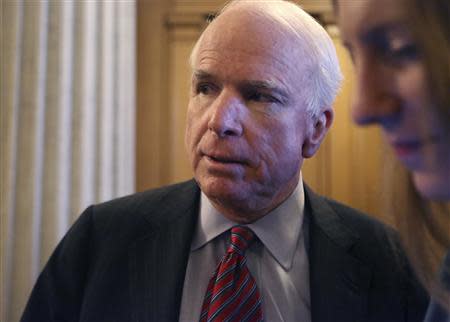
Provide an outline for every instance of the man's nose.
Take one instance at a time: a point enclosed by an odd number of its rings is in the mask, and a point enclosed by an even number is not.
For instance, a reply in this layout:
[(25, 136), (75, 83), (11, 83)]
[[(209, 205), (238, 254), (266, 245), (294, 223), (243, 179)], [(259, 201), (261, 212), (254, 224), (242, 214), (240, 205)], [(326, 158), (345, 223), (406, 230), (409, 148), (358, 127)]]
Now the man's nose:
[(229, 136), (241, 136), (243, 132), (242, 119), (242, 114), (245, 107), (239, 96), (224, 90), (216, 99), (211, 107), (211, 115), (208, 124), (208, 128), (222, 138)]
[(389, 127), (398, 117), (400, 110), (400, 102), (395, 91), (395, 86), (392, 73), (389, 69), (391, 67), (374, 62), (364, 61), (355, 66), (356, 76), (356, 82), (351, 107), (352, 117), (355, 123), (362, 125), (377, 123), (385, 127)]

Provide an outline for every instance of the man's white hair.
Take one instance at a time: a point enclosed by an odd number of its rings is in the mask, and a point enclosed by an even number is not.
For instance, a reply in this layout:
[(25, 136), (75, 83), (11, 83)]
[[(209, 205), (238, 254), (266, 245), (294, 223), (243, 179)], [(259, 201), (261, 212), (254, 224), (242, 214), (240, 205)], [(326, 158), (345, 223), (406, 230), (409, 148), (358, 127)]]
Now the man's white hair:
[[(252, 14), (268, 19), (278, 25), (282, 31), (293, 36), (292, 39), (298, 44), (301, 55), (298, 59), (299, 63), (306, 67), (301, 69), (303, 74), (301, 78), (304, 83), (304, 94), (307, 111), (314, 115), (318, 115), (323, 108), (327, 107), (331, 107), (334, 100), (340, 87), (342, 76), (335, 48), (330, 37), (323, 27), (312, 17), (296, 4), (289, 1), (281, 0), (235, 0), (230, 2), (220, 11), (219, 15), (231, 9), (243, 9)], [(203, 37), (203, 33), (195, 45), (191, 53), (190, 60), (191, 67), (192, 67), (198, 51), (199, 46)]]

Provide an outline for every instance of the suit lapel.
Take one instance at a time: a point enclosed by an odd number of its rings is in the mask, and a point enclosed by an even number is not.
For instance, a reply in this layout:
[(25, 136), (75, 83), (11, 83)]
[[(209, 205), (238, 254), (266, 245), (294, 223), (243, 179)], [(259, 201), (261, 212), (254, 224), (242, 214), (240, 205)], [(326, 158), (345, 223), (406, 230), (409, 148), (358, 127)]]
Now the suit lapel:
[(182, 186), (182, 189), (164, 197), (157, 202), (153, 202), (157, 208), (149, 212), (144, 228), (145, 232), (129, 249), (129, 267), (132, 278), (131, 283), (131, 291), (133, 321), (177, 321), (178, 318), (186, 267), (192, 238), (198, 213), (199, 197), (199, 190), (195, 183), (191, 182)]
[(315, 194), (305, 186), (306, 201), (305, 216), (309, 226), (309, 243), (311, 306), (312, 322), (323, 322), (328, 321), (339, 322), (343, 321), (347, 322), (363, 320), (367, 310), (367, 297), (372, 273), (371, 269), (360, 262), (350, 254), (350, 250), (360, 237), (354, 232), (349, 230), (344, 224), (341, 219), (325, 200)]

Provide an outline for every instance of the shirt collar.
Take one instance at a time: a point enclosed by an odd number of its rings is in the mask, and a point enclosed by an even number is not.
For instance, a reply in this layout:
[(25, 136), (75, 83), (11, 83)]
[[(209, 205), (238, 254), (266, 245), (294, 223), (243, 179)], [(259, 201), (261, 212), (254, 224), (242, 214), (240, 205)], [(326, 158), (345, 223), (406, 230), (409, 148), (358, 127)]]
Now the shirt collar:
[[(291, 268), (299, 237), (302, 229), (304, 206), (304, 191), (301, 177), (299, 183), (293, 193), (280, 205), (262, 218), (251, 224), (247, 225), (254, 232), (278, 263), (287, 271)], [(191, 251), (197, 250), (237, 224), (228, 219), (216, 210), (204, 193), (202, 191), (201, 196), (201, 202), (199, 219), (191, 246)]]

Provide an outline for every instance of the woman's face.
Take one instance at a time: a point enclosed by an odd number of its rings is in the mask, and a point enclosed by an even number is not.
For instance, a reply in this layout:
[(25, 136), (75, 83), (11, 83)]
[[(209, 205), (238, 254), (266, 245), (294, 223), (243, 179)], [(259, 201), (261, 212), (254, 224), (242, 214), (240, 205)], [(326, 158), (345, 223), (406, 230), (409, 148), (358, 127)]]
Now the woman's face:
[(427, 88), (426, 73), (419, 49), (412, 34), (407, 28), (405, 20), (407, 12), (403, 8), (402, 1), (384, 0), (375, 0), (357, 1), (339, 0), (338, 5), (338, 18), (342, 40), (349, 52), (354, 64), (356, 76), (356, 86), (352, 103), (352, 116), (354, 121), (360, 125), (377, 124), (383, 129), (386, 138), (403, 164), (411, 171), (417, 189), (426, 198), (437, 200), (450, 200), (450, 143), (448, 123), (445, 127), (436, 113)]

